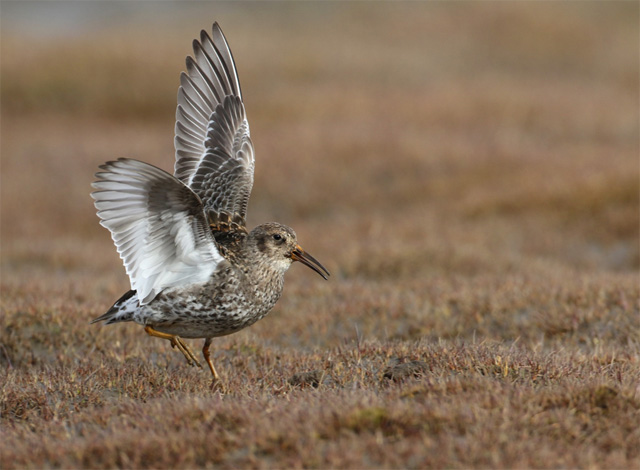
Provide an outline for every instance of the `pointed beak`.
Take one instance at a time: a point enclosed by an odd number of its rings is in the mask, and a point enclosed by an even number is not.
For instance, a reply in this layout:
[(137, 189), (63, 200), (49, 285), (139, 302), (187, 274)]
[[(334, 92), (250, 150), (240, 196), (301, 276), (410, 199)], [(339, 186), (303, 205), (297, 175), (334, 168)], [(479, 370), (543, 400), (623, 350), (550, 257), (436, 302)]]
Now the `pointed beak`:
[(291, 254), (291, 258), (295, 261), (298, 261), (307, 266), (316, 272), (326, 280), (330, 274), (314, 257), (307, 253), (306, 253), (298, 244)]

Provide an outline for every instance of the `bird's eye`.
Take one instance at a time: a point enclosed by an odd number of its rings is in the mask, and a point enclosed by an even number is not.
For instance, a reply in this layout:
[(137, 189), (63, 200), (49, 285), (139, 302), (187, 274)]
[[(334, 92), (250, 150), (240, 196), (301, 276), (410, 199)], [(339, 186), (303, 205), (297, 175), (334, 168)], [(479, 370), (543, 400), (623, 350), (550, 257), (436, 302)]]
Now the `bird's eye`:
[(279, 241), (283, 238), (282, 237), (280, 234), (274, 234), (273, 237), (274, 240)]

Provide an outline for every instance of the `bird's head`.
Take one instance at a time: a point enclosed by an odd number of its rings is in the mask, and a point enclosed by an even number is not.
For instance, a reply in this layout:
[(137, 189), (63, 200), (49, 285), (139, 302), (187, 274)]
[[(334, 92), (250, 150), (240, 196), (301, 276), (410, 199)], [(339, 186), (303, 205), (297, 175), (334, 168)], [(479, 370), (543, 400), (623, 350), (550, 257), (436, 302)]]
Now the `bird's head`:
[(326, 280), (330, 274), (314, 257), (307, 253), (298, 245), (296, 233), (291, 228), (281, 224), (275, 223), (266, 223), (258, 226), (250, 232), (248, 242), (256, 247), (255, 249), (259, 255), (265, 258), (283, 272), (287, 270), (293, 261), (298, 261), (307, 266), (316, 272)]

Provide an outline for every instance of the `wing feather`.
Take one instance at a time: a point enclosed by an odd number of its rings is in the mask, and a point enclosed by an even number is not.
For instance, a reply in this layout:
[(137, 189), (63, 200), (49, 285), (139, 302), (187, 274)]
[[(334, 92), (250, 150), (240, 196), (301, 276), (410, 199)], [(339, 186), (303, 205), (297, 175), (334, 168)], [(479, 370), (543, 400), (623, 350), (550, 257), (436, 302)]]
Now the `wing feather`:
[(151, 165), (131, 159), (121, 159), (103, 164), (93, 185), (96, 190), (92, 194), (101, 224), (109, 230), (129, 276), (132, 290), (136, 290), (141, 304), (147, 304), (162, 290), (171, 287), (206, 282), (224, 259), (218, 251), (208, 226), (201, 201), (194, 192), (173, 176)]
[(253, 183), (254, 161), (254, 151), (251, 139), (235, 63), (227, 42), (217, 23), (212, 28), (211, 36), (205, 31), (201, 32), (200, 39), (193, 42), (194, 55), (186, 59), (186, 72), (181, 73), (176, 118), (174, 146), (176, 150), (175, 176), (193, 190), (201, 198), (208, 220), (213, 224), (222, 220), (231, 220), (244, 229), (247, 207)]

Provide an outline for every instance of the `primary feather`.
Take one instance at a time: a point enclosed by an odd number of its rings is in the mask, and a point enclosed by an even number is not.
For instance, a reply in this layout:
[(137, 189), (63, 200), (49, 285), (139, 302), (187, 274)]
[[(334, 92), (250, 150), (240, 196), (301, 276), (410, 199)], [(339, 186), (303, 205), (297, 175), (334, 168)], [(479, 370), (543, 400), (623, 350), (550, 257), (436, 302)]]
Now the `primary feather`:
[(193, 42), (194, 57), (186, 58), (187, 72), (181, 74), (176, 115), (175, 136), (174, 142), (176, 151), (175, 176), (193, 190), (201, 199), (209, 221), (215, 227), (221, 222), (232, 222), (238, 227), (244, 229), (248, 202), (253, 184), (254, 164), (254, 152), (234, 60), (225, 38), (217, 23), (214, 23), (211, 37), (203, 29), (199, 40)]

